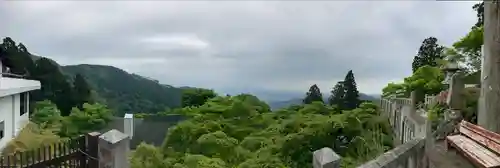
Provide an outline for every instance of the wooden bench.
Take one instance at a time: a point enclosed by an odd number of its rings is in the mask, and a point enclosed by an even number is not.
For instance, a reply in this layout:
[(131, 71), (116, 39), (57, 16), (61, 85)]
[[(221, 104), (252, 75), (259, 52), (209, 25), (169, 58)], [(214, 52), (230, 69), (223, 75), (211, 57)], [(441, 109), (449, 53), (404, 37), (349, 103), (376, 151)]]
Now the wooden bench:
[(478, 167), (487, 168), (500, 168), (500, 135), (496, 133), (487, 130), (479, 126), (473, 124), (466, 121), (461, 121), (458, 127), (460, 133), (456, 135), (447, 136), (446, 141), (447, 147), (450, 148), (452, 147), (456, 149)]

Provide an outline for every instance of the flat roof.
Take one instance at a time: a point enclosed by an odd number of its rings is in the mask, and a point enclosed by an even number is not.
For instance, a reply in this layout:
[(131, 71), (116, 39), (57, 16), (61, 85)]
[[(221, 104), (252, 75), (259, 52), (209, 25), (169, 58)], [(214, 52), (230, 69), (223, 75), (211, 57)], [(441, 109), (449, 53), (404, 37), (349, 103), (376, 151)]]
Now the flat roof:
[(124, 115), (124, 118), (133, 118), (133, 114), (127, 113)]

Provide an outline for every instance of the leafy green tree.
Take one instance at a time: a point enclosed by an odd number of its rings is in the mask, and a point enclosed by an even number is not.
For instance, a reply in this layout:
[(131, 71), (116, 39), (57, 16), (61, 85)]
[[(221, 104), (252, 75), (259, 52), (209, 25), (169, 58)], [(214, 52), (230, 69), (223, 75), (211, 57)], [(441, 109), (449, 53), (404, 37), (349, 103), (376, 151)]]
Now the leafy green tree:
[(49, 127), (57, 125), (59, 128), (63, 118), (59, 110), (56, 105), (51, 102), (47, 100), (39, 102), (35, 102), (35, 109), (31, 117), (30, 121), (31, 121), (37, 124), (45, 127)]
[(186, 154), (184, 158), (184, 164), (186, 168), (224, 168), (228, 167), (226, 163), (222, 160), (218, 158), (213, 158), (207, 157), (203, 155), (196, 155)]
[(138, 145), (134, 151), (132, 153), (130, 158), (131, 168), (164, 168), (169, 166), (165, 160), (163, 155), (159, 149), (152, 145), (142, 142), (142, 143)]
[(182, 107), (195, 106), (200, 106), (204, 104), (208, 100), (217, 96), (217, 95), (213, 90), (198, 88), (185, 88), (187, 89), (183, 89), (182, 96)]
[(345, 98), (344, 100), (345, 96), (345, 92), (344, 83), (345, 82), (341, 81), (336, 84), (331, 92), (331, 96), (329, 97), (328, 101), (330, 105), (335, 105), (340, 109), (344, 109), (345, 107)]
[(309, 104), (315, 101), (323, 102), (323, 96), (319, 88), (316, 84), (315, 84), (311, 86), (309, 90), (306, 94), (306, 96), (303, 100), (304, 105), (305, 104)]
[(77, 108), (73, 108), (70, 115), (66, 117), (63, 121), (63, 133), (65, 136), (72, 137), (86, 133), (98, 130), (104, 129), (111, 120), (112, 118), (112, 114), (110, 110), (104, 105), (96, 103), (94, 104), (90, 104), (84, 103), (82, 110)]
[(344, 109), (349, 110), (351, 110), (357, 108), (361, 102), (359, 98), (359, 90), (358, 92), (357, 87), (354, 75), (351, 69), (346, 75), (345, 79), (343, 83), (343, 86), (345, 90), (344, 103)]
[(242, 163), (238, 165), (238, 168), (286, 168), (287, 166), (281, 161), (279, 157), (273, 156), (269, 156), (271, 157), (257, 157), (249, 159)]
[(412, 69), (414, 73), (418, 68), (419, 68), (426, 65), (433, 66), (438, 66), (439, 61), (444, 59), (444, 53), (443, 55), (444, 47), (438, 44), (438, 39), (434, 37), (430, 37), (423, 40), (422, 45), (421, 45), (417, 54), (414, 58), (412, 64)]
[[(167, 136), (161, 148), (165, 158), (169, 158), (168, 163), (174, 167), (200, 167), (204, 161), (211, 163), (203, 166), (208, 167), (212, 166), (233, 167), (310, 167), (312, 151), (327, 146), (332, 147), (337, 152), (352, 162), (345, 163), (352, 166), (360, 163), (362, 159), (375, 156), (392, 146), (390, 127), (384, 119), (380, 118), (377, 106), (372, 103), (363, 103), (359, 108), (346, 111), (341, 114), (333, 107), (319, 102), (286, 108), (277, 111), (271, 112), (268, 105), (259, 100), (254, 96), (246, 94), (233, 96), (216, 97), (208, 100), (204, 105), (187, 107), (181, 109), (185, 114), (189, 114), (190, 118), (169, 129)], [(363, 152), (363, 158), (356, 156), (357, 150)], [(369, 139), (371, 143), (362, 143), (361, 139)], [(199, 159), (188, 159), (188, 156), (194, 156)]]
[(444, 79), (444, 74), (440, 68), (436, 67), (427, 66), (423, 66), (418, 69), (412, 76), (405, 78), (403, 83), (395, 84), (397, 83), (391, 83), (386, 86), (383, 90), (383, 96), (387, 97), (393, 95), (399, 97), (409, 97), (412, 91), (417, 91), (417, 101), (423, 101), (425, 94), (432, 95), (436, 95), (444, 89), (442, 82)]
[(458, 41), (453, 44), (453, 48), (448, 48), (446, 54), (447, 59), (452, 62), (457, 62), (463, 65), (465, 65), (469, 73), (479, 72), (481, 67), (481, 58), (482, 54), (481, 52), (481, 48), (483, 44), (483, 27), (474, 27), (466, 36), (462, 38)]

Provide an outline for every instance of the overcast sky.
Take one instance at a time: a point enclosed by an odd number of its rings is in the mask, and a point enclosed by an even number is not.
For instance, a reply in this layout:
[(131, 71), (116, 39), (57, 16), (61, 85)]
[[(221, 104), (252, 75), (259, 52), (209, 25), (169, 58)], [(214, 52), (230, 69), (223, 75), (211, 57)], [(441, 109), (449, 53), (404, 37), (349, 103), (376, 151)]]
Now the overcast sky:
[(162, 83), (178, 86), (195, 86), (215, 89), (219, 91), (250, 90), (277, 90), (306, 92), (310, 85), (318, 84), (325, 93), (339, 80), (343, 79), (347, 71), (352, 69), (355, 75), (359, 90), (365, 93), (381, 93), (381, 88), (391, 81), (400, 80), (411, 73), (411, 62), (422, 40), (429, 36), (435, 36), (444, 44), (449, 45), (467, 33), (476, 20), (472, 6), (474, 2), (397, 1), (353, 1), (347, 2), (329, 1), (276, 1), (272, 2), (254, 1), (238, 1), (234, 2), (222, 1), (211, 2), (191, 1), (187, 2), (173, 1), (108, 1), (104, 2), (46, 1), (0, 1), (0, 36), (11, 36), (15, 41), (24, 43), (32, 53), (51, 58), (64, 65), (85, 63), (110, 65), (118, 67), (130, 72), (158, 79)]

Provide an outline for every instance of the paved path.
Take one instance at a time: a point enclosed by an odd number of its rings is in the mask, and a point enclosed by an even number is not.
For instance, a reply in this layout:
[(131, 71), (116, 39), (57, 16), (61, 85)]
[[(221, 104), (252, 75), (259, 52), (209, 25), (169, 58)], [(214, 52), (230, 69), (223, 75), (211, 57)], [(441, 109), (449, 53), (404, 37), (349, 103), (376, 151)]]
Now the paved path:
[(467, 159), (458, 153), (455, 149), (451, 149), (447, 151), (443, 140), (435, 142), (435, 146), (434, 151), (429, 154), (430, 159), (431, 163), (431, 168), (475, 168)]

